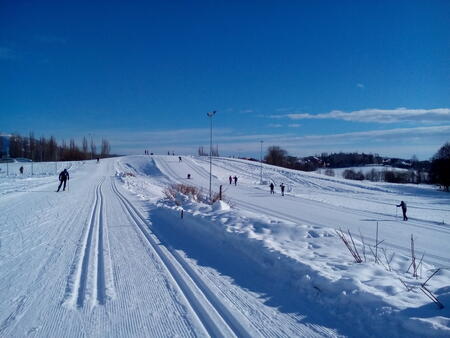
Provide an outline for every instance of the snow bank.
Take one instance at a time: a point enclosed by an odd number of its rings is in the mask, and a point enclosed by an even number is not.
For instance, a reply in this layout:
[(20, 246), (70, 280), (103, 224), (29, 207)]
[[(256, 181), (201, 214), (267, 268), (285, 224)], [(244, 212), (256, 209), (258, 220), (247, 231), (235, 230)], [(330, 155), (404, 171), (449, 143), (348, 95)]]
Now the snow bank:
[[(150, 178), (137, 173), (138, 177), (126, 177), (124, 182), (130, 190), (138, 194), (144, 199), (150, 199), (156, 202), (150, 213), (153, 229), (160, 238), (175, 236), (194, 239), (208, 244), (208, 254), (236, 253), (258, 269), (266, 278), (274, 283), (274, 287), (285, 289), (294, 297), (304, 299), (307, 303), (317, 305), (337, 319), (344, 332), (356, 336), (383, 336), (387, 331), (389, 336), (450, 336), (450, 312), (448, 307), (440, 310), (420, 291), (420, 285), (434, 270), (433, 266), (423, 263), (419, 272), (422, 278), (416, 279), (406, 272), (411, 262), (410, 258), (397, 252), (388, 266), (386, 258), (381, 256), (382, 264), (375, 264), (373, 256), (366, 246), (366, 262), (357, 265), (333, 229), (304, 223), (295, 223), (283, 221), (271, 216), (237, 209), (231, 204), (219, 201), (211, 205), (196, 202), (180, 195), (177, 202), (163, 199), (162, 189), (160, 180), (157, 195), (154, 187), (147, 185)], [(426, 285), (444, 304), (450, 306), (450, 272), (442, 270)], [(245, 182), (257, 184), (250, 174), (251, 170), (259, 170), (250, 166), (243, 170), (239, 176)], [(286, 170), (278, 175), (294, 182), (308, 178), (292, 175)], [(215, 172), (226, 181), (229, 170)], [(330, 179), (340, 187), (344, 187), (339, 179)], [(361, 253), (363, 244), (354, 238)], [(312, 174), (309, 182), (313, 184), (317, 174)], [(385, 257), (389, 260), (393, 252), (388, 250)], [(239, 170), (240, 163), (236, 163), (234, 170)], [(381, 194), (384, 188), (377, 186)], [(318, 189), (328, 189), (325, 185)], [(184, 215), (181, 220), (181, 209)]]
[[(182, 205), (166, 201), (158, 203), (158, 208), (152, 211), (152, 221), (156, 231), (163, 235), (160, 226), (169, 227), (180, 235), (200, 238), (209, 242), (211, 247), (223, 251), (232, 250), (239, 253), (260, 267), (267, 277), (279, 285), (281, 283), (295, 292), (295, 297), (306, 297), (309, 302), (320, 303), (332, 314), (345, 322), (351, 323), (353, 332), (359, 336), (381, 335), (388, 329), (390, 336), (403, 336), (407, 331), (409, 335), (446, 336), (450, 334), (450, 322), (448, 309), (439, 310), (420, 291), (419, 282), (409, 274), (404, 274), (410, 262), (408, 257), (396, 256), (391, 264), (392, 271), (388, 271), (382, 264), (375, 264), (372, 257), (367, 256), (368, 262), (360, 264), (354, 263), (348, 251), (332, 229), (324, 229), (304, 224), (295, 224), (282, 222), (262, 216), (248, 214), (244, 216), (233, 210), (224, 202), (217, 202), (211, 206), (185, 200)], [(450, 279), (450, 274), (445, 271), (429, 284), (443, 302), (450, 299), (450, 288), (434, 289), (439, 285), (445, 285)], [(422, 281), (434, 267), (426, 265)], [(400, 278), (410, 287), (416, 287), (411, 291), (407, 291)], [(180, 208), (184, 209), (184, 219), (180, 221)]]

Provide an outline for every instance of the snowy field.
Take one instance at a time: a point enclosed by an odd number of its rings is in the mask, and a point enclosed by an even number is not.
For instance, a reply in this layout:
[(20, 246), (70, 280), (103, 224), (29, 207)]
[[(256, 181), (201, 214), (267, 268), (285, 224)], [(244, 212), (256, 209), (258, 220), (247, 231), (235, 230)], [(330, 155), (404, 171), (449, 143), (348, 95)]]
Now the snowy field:
[[(173, 199), (166, 198), (165, 189), (174, 182), (199, 187), (207, 196), (209, 185), (209, 162), (207, 158), (166, 156), (130, 156), (108, 160), (67, 163), (71, 177), (69, 189), (56, 194), (57, 176), (51, 170), (34, 164), (40, 175), (0, 176), (0, 337), (165, 337), (169, 336), (282, 337), (411, 337), (450, 336), (450, 196), (430, 186), (361, 182), (263, 165), (261, 185), (259, 163), (223, 158), (213, 158), (213, 193), (223, 186), (224, 201), (210, 205), (179, 194)], [(363, 263), (356, 263), (334, 229), (350, 230)], [(425, 285), (445, 307), (441, 309), (426, 296), (421, 286), (437, 268), (442, 268)], [(407, 201), (409, 222), (403, 222), (396, 206), (402, 200)], [(417, 277), (413, 277), (411, 265), (411, 234), (414, 238)], [(281, 196), (279, 186), (282, 182), (287, 186), (285, 196)], [(239, 177), (236, 185), (227, 182), (230, 175)], [(274, 181), (276, 194), (270, 195), (268, 185)], [(380, 246), (374, 248), (378, 222)]]

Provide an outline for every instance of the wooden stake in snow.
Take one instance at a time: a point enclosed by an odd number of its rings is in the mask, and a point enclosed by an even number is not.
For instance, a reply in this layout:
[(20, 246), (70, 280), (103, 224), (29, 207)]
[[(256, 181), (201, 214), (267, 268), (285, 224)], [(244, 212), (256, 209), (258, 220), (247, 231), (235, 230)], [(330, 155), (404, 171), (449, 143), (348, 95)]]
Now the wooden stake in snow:
[(376, 238), (375, 253), (375, 261), (377, 264), (378, 260), (378, 254), (377, 256), (378, 252), (378, 222), (376, 222)]
[(411, 234), (411, 255), (412, 259), (413, 273), (413, 277), (418, 277), (417, 272), (416, 260), (414, 248), (414, 243), (413, 234)]

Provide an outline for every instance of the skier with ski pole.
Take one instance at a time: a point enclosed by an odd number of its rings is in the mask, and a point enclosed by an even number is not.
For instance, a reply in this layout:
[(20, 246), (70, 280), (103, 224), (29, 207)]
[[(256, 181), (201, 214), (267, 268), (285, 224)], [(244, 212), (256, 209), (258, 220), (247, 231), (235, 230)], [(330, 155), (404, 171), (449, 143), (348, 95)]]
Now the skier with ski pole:
[(59, 192), (62, 185), (64, 184), (63, 189), (63, 191), (65, 191), (66, 185), (66, 183), (69, 179), (69, 174), (67, 170), (68, 169), (64, 169), (59, 175), (59, 179), (60, 183), (58, 187), (57, 192)]

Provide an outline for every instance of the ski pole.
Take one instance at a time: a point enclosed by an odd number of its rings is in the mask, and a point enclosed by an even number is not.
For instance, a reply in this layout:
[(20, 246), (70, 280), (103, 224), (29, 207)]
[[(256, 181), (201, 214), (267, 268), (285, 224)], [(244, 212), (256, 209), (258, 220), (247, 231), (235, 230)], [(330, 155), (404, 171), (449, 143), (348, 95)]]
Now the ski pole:
[(398, 207), (396, 207), (396, 219), (398, 219)]

